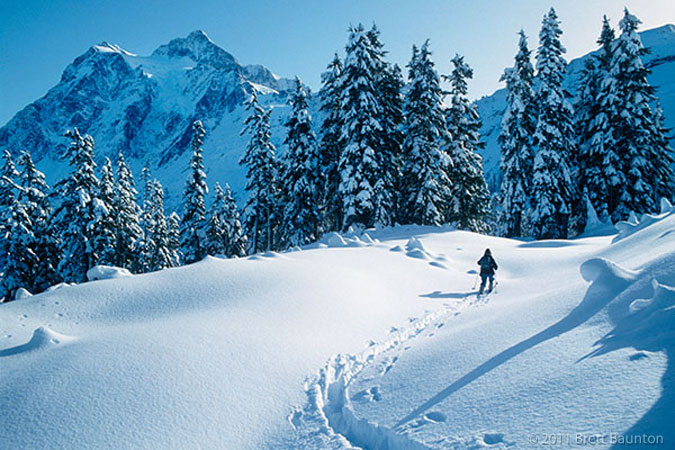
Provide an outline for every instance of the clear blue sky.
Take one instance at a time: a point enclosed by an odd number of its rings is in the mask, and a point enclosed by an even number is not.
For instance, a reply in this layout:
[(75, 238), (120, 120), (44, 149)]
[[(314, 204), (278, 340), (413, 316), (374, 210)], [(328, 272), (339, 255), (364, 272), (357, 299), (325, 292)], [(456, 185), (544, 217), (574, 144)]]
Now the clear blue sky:
[(197, 29), (202, 29), (218, 44), (246, 64), (260, 63), (282, 76), (298, 75), (314, 89), (318, 88), (320, 74), (336, 50), (342, 51), (347, 38), (346, 30), (350, 23), (378, 24), (391, 61), (404, 65), (409, 59), (411, 45), (430, 38), (435, 61), (441, 73), (449, 70), (449, 60), (458, 51), (475, 70), (475, 77), (470, 87), (473, 98), (491, 93), (500, 86), (498, 80), (504, 68), (512, 63), (517, 41), (516, 33), (522, 26), (530, 38), (531, 47), (536, 47), (541, 18), (551, 5), (555, 6), (563, 23), (563, 41), (568, 50), (568, 57), (579, 56), (594, 48), (603, 12), (616, 24), (625, 5), (644, 22), (643, 29), (675, 22), (675, 0), (573, 0), (543, 2), (539, 0), (334, 0), (330, 1), (312, 0), (202, 0), (198, 2), (171, 0), (0, 0), (0, 126), (21, 108), (41, 96), (58, 81), (64, 68), (90, 46), (105, 40), (141, 55), (149, 54), (160, 45)]

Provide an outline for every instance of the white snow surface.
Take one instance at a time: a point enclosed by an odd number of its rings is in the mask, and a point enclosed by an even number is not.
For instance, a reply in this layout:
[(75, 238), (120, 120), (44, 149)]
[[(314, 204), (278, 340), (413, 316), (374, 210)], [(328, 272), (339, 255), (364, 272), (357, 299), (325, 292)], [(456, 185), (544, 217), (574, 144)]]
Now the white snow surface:
[(104, 280), (132, 276), (128, 269), (113, 266), (103, 265), (97, 265), (87, 271), (87, 281)]
[[(197, 264), (148, 274), (67, 286), (0, 306), (0, 448), (137, 449), (397, 449), (542, 448), (541, 440), (556, 433), (566, 440), (555, 448), (579, 448), (574, 439), (649, 434), (663, 436), (666, 448), (673, 443), (673, 314), (675, 302), (675, 211), (645, 218), (623, 237), (602, 236), (566, 241), (525, 242), (445, 229), (409, 226), (368, 232), (368, 237), (336, 236), (306, 249), (234, 259), (207, 258)], [(488, 246), (499, 264), (497, 290), (480, 300), (475, 296), (476, 261)], [(592, 448), (611, 448), (608, 442)]]

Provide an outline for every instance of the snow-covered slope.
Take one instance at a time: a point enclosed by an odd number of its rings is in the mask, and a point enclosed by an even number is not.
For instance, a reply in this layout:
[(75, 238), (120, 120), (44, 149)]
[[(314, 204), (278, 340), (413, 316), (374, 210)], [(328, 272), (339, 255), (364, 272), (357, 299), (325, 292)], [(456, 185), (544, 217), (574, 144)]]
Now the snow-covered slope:
[[(644, 57), (645, 64), (652, 72), (648, 79), (651, 84), (657, 88), (657, 93), (664, 111), (666, 126), (671, 129), (675, 128), (675, 25), (670, 24), (661, 27), (641, 32), (640, 35), (644, 46), (650, 49), (650, 53)], [(491, 188), (496, 189), (500, 181), (499, 164), (501, 155), (498, 140), (501, 127), (501, 120), (506, 104), (506, 92), (504, 88), (491, 95), (479, 99), (476, 103), (483, 122), (481, 133), (486, 144), (482, 152), (486, 177)], [(564, 84), (572, 96), (576, 95), (580, 76), (586, 56), (571, 61), (568, 66)], [(529, 47), (536, 50), (536, 38), (530, 37)], [(670, 141), (675, 143), (675, 135)], [(514, 55), (516, 49), (514, 40)]]
[[(0, 307), (0, 440), (3, 448), (319, 449), (344, 448), (382, 449), (471, 448), (542, 448), (541, 441), (554, 433), (568, 438), (648, 433), (673, 442), (673, 308), (675, 298), (675, 213), (668, 206), (662, 215), (623, 225), (619, 235), (564, 241), (525, 242), (442, 229), (403, 226), (357, 237), (332, 234), (312, 248), (229, 260), (212, 258), (181, 268), (57, 288)], [(497, 291), (478, 301), (474, 289), (476, 261), (486, 246), (493, 250), (499, 265)], [(566, 442), (561, 448), (580, 448)]]
[[(236, 192), (243, 192), (244, 172), (237, 166), (248, 138), (240, 136), (245, 114), (242, 103), (253, 88), (259, 91), (262, 104), (284, 106), (293, 82), (279, 77), (261, 65), (243, 66), (231, 55), (211, 41), (202, 31), (196, 31), (183, 38), (179, 38), (159, 47), (149, 56), (137, 56), (114, 44), (104, 43), (93, 46), (66, 68), (59, 83), (44, 96), (17, 113), (0, 131), (0, 148), (8, 148), (15, 152), (28, 148), (52, 184), (61, 177), (65, 168), (60, 158), (69, 141), (62, 136), (66, 129), (76, 127), (95, 138), (97, 160), (107, 156), (114, 160), (119, 150), (123, 151), (136, 174), (147, 161), (169, 192), (169, 204), (174, 205), (184, 185), (192, 120), (200, 119), (204, 123), (207, 132), (205, 161), (210, 175), (222, 183), (229, 182)], [(281, 128), (286, 108), (277, 108), (272, 120), (277, 130)], [(277, 132), (274, 137), (277, 142), (283, 141), (283, 136)]]

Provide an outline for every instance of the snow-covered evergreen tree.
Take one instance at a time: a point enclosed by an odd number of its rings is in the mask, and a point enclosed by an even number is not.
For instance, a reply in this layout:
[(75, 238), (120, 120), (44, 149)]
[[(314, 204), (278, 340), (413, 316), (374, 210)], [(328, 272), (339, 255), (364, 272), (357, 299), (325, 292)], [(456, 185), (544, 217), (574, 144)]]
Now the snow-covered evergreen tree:
[(193, 135), (191, 143), (192, 155), (190, 166), (190, 173), (184, 193), (183, 215), (181, 225), (182, 253), (184, 257), (184, 263), (189, 264), (201, 260), (206, 254), (204, 243), (203, 231), (206, 211), (204, 198), (208, 191), (203, 162), (203, 151), (202, 147), (205, 134), (204, 128), (201, 121), (194, 121), (193, 126)]
[(207, 253), (214, 256), (221, 255), (226, 255), (228, 247), (228, 234), (227, 224), (225, 219), (226, 213), (226, 205), (225, 194), (219, 183), (216, 183), (214, 190), (214, 198), (213, 203), (208, 212), (205, 232), (206, 242), (205, 244)]
[(655, 197), (659, 199), (664, 198), (668, 199), (672, 204), (675, 197), (675, 175), (672, 169), (675, 157), (672, 149), (669, 144), (668, 135), (670, 130), (665, 127), (664, 123), (663, 112), (660, 103), (657, 99), (654, 109), (653, 122), (654, 120), (654, 150), (656, 163), (651, 184), (654, 188)]
[(141, 212), (136, 199), (137, 192), (134, 186), (134, 181), (132, 173), (127, 164), (121, 152), (118, 155), (114, 201), (115, 221), (115, 240), (116, 244), (115, 259), (115, 265), (121, 267), (131, 269), (134, 265), (139, 255), (136, 247), (140, 242), (143, 232), (140, 226), (140, 216)]
[(235, 256), (240, 257), (246, 255), (247, 238), (242, 228), (236, 203), (231, 193), (230, 187), (226, 184), (224, 190), (217, 182), (214, 191), (214, 201), (209, 211), (206, 228), (207, 246), (209, 255), (223, 255), (229, 257)]
[(157, 180), (153, 180), (152, 185), (152, 190), (149, 201), (150, 205), (150, 210), (149, 215), (150, 221), (147, 227), (147, 234), (145, 239), (148, 244), (148, 271), (155, 271), (175, 266), (174, 256), (170, 247), (169, 236), (169, 232), (166, 220), (164, 208), (164, 192), (161, 183)]
[(648, 212), (657, 210), (659, 196), (672, 197), (672, 192), (668, 196), (667, 180), (672, 180), (673, 176), (670, 166), (672, 159), (672, 152), (662, 146), (666, 141), (663, 135), (663, 128), (656, 123), (661, 120), (655, 115), (650, 103), (655, 101), (654, 89), (647, 80), (648, 70), (642, 62), (642, 57), (647, 51), (643, 46), (637, 31), (640, 21), (626, 9), (624, 16), (619, 23), (621, 33), (613, 44), (608, 76), (603, 80), (601, 94), (603, 111), (608, 115), (609, 128), (605, 134), (604, 146), (614, 149), (618, 158), (619, 169), (610, 181), (608, 201), (608, 213), (613, 221), (626, 219), (631, 211)]
[(239, 163), (247, 168), (247, 179), (246, 190), (250, 194), (244, 210), (246, 232), (250, 240), (250, 253), (273, 249), (275, 244), (278, 192), (276, 172), (275, 148), (271, 141), (270, 124), (271, 109), (265, 109), (257, 102), (257, 95), (255, 89), (246, 105), (250, 115), (246, 120), (244, 129), (241, 134), (248, 133), (250, 137), (246, 152)]
[(539, 37), (540, 43), (537, 54), (538, 85), (536, 91), (537, 113), (537, 123), (534, 136), (536, 151), (534, 166), (533, 201), (534, 205), (533, 224), (533, 233), (536, 238), (567, 238), (570, 206), (574, 188), (570, 177), (569, 160), (575, 153), (575, 133), (573, 123), (573, 110), (566, 97), (562, 82), (566, 67), (566, 62), (563, 56), (566, 50), (560, 41), (561, 30), (556, 11), (552, 8), (544, 17)]
[(115, 184), (111, 162), (109, 158), (105, 158), (104, 163), (101, 168), (101, 177), (98, 190), (96, 203), (94, 207), (97, 215), (95, 223), (92, 230), (92, 245), (97, 256), (98, 264), (114, 265), (116, 261), (116, 251), (117, 247), (116, 240), (117, 225), (116, 220), (118, 213), (115, 209)]
[(289, 118), (286, 123), (287, 130), (287, 136), (284, 142), (287, 148), (284, 156), (280, 183), (284, 197), (284, 207), (281, 234), (281, 240), (284, 246), (294, 246), (307, 244), (317, 239), (321, 232), (321, 208), (319, 195), (324, 185), (323, 176), (320, 165), (320, 156), (315, 134), (312, 128), (312, 119), (308, 109), (308, 97), (300, 80), (296, 77), (296, 88), (290, 101), (292, 109)]
[(607, 78), (612, 57), (612, 48), (615, 35), (607, 17), (604, 16), (601, 34), (597, 42), (601, 47), (598, 53), (587, 57), (580, 79), (580, 88), (577, 101), (575, 105), (578, 148), (576, 159), (577, 173), (574, 177), (577, 181), (577, 194), (573, 203), (573, 216), (580, 222), (576, 231), (582, 230), (586, 215), (584, 194), (587, 196), (601, 220), (606, 221), (608, 217), (610, 187), (616, 178), (619, 165), (619, 158), (612, 145), (605, 145), (609, 138), (610, 128), (609, 117), (602, 104), (603, 100), (601, 93), (603, 80)]
[(55, 209), (51, 222), (52, 234), (60, 237), (59, 244), (59, 254), (58, 275), (64, 282), (85, 282), (87, 270), (97, 264), (98, 258), (92, 240), (98, 217), (100, 202), (97, 198), (99, 181), (95, 173), (96, 165), (93, 158), (94, 144), (93, 138), (89, 135), (81, 136), (76, 128), (66, 134), (72, 141), (65, 156), (68, 161), (72, 171), (70, 175), (55, 185), (55, 193), (60, 200), (60, 204)]
[(141, 172), (141, 179), (143, 183), (142, 205), (139, 226), (141, 230), (140, 236), (134, 244), (135, 259), (132, 264), (133, 271), (137, 273), (146, 273), (151, 271), (151, 258), (154, 244), (151, 239), (153, 221), (152, 216), (153, 207), (152, 198), (154, 187), (154, 183), (148, 163), (146, 163)]
[(321, 129), (320, 153), (321, 161), (321, 170), (324, 175), (324, 185), (321, 191), (321, 202), (323, 206), (323, 222), (322, 227), (323, 231), (335, 231), (341, 229), (342, 211), (342, 201), (338, 190), (340, 181), (338, 169), (341, 148), (340, 143), (341, 123), (340, 110), (341, 75), (343, 68), (341, 62), (336, 52), (333, 59), (321, 76), (322, 86), (319, 92), (321, 106), (320, 110), (325, 114)]
[(0, 302), (12, 301), (17, 289), (22, 287), (30, 289), (35, 268), (38, 264), (37, 256), (34, 252), (36, 238), (33, 232), (32, 223), (24, 205), (19, 199), (22, 191), (18, 183), (19, 176), (9, 150), (4, 150), (3, 155), (3, 166), (0, 175), (0, 192), (3, 196), (1, 206), (2, 224), (2, 278), (0, 282)]
[(5, 223), (5, 228), (9, 231), (4, 246), (7, 252), (4, 258), (3, 276), (0, 285), (0, 302), (13, 301), (17, 288), (31, 288), (34, 268), (39, 264), (38, 258), (34, 251), (34, 245), (37, 237), (33, 234), (31, 221), (23, 204), (14, 196), (8, 206), (8, 222)]
[(403, 153), (404, 157), (403, 172), (403, 192), (401, 206), (402, 220), (409, 223), (429, 225), (440, 225), (445, 222), (452, 199), (452, 183), (449, 176), (452, 166), (451, 158), (442, 150), (450, 139), (444, 116), (443, 92), (440, 86), (440, 80), (430, 56), (429, 41), (426, 41), (419, 51), (415, 45), (409, 66), (409, 83), (404, 104), (405, 122), (403, 130)]
[(381, 179), (386, 176), (381, 165), (382, 160), (379, 155), (385, 144), (383, 137), (384, 132), (380, 120), (383, 115), (383, 108), (380, 102), (380, 95), (377, 91), (378, 85), (378, 71), (381, 65), (372, 46), (372, 40), (362, 25), (350, 29), (341, 83), (340, 103), (342, 128), (340, 138), (342, 146), (338, 168), (340, 173), (339, 191), (343, 202), (343, 230), (355, 225), (371, 227), (381, 220), (386, 220), (384, 210), (392, 211), (393, 204), (382, 204), (394, 198), (387, 199), (386, 191), (381, 191), (376, 186)]
[(16, 185), (19, 174), (14, 163), (11, 153), (5, 149), (2, 153), (3, 164), (0, 170), (0, 272), (6, 263), (5, 258), (9, 251), (9, 235), (13, 213), (12, 209), (16, 200)]
[(18, 160), (20, 171), (19, 177), (21, 188), (19, 195), (19, 201), (23, 207), (30, 221), (30, 233), (32, 237), (29, 245), (36, 258), (36, 264), (32, 266), (29, 276), (29, 283), (25, 287), (34, 293), (42, 291), (56, 282), (56, 249), (57, 240), (49, 233), (49, 218), (52, 213), (51, 205), (48, 197), (50, 189), (45, 180), (45, 175), (36, 168), (29, 152), (22, 152)]
[(240, 257), (246, 256), (246, 251), (248, 243), (248, 239), (244, 231), (241, 223), (239, 210), (233, 196), (229, 185), (225, 183), (224, 194), (224, 216), (223, 220), (227, 227), (227, 241), (228, 245), (225, 254), (229, 257), (233, 256)]
[(508, 237), (518, 237), (526, 235), (528, 231), (522, 226), (530, 207), (532, 186), (531, 181), (533, 162), (532, 136), (534, 132), (536, 121), (533, 102), (534, 96), (533, 85), (534, 71), (531, 61), (531, 52), (528, 48), (526, 34), (521, 30), (519, 34), (519, 50), (515, 57), (514, 66), (506, 69), (500, 80), (506, 82), (507, 96), (507, 107), (502, 119), (499, 140), (501, 151), (500, 169), (503, 176), (500, 189), (501, 211), (499, 221), (501, 225), (501, 233)]
[(403, 137), (401, 128), (403, 121), (403, 88), (405, 84), (403, 75), (399, 66), (386, 61), (386, 52), (380, 37), (380, 32), (374, 23), (367, 35), (370, 42), (371, 56), (375, 71), (373, 75), (375, 87), (375, 93), (378, 97), (381, 112), (377, 119), (380, 124), (381, 139), (383, 144), (376, 153), (382, 173), (374, 186), (376, 207), (375, 216), (375, 222), (379, 225), (387, 226), (393, 224), (397, 220), (400, 189), (402, 146)]
[(459, 228), (479, 232), (487, 231), (485, 220), (489, 212), (490, 195), (484, 175), (481, 156), (476, 152), (485, 145), (480, 140), (480, 132), (481, 122), (476, 106), (469, 101), (467, 80), (473, 78), (473, 71), (464, 61), (463, 56), (457, 55), (452, 59), (453, 69), (449, 75), (444, 77), (450, 84), (451, 103), (446, 112), (446, 124), (452, 139), (450, 146), (446, 150), (449, 154), (454, 164), (451, 177), (453, 184), (453, 198), (450, 206), (448, 219), (456, 223)]
[(168, 234), (167, 243), (171, 265), (170, 267), (179, 267), (182, 263), (181, 243), (180, 228), (181, 220), (177, 213), (173, 212), (167, 217), (167, 230)]

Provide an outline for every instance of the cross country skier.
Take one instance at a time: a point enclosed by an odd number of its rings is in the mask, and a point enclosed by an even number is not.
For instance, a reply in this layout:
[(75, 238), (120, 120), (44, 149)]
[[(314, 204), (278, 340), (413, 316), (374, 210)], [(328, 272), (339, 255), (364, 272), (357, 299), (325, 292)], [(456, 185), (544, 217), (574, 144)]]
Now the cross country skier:
[(482, 295), (488, 278), (490, 282), (489, 287), (487, 292), (489, 293), (493, 290), (494, 278), (495, 271), (498, 267), (496, 262), (492, 256), (490, 249), (486, 249), (484, 255), (478, 260), (477, 264), (480, 265), (480, 271), (481, 283), (479, 293), (479, 295)]

